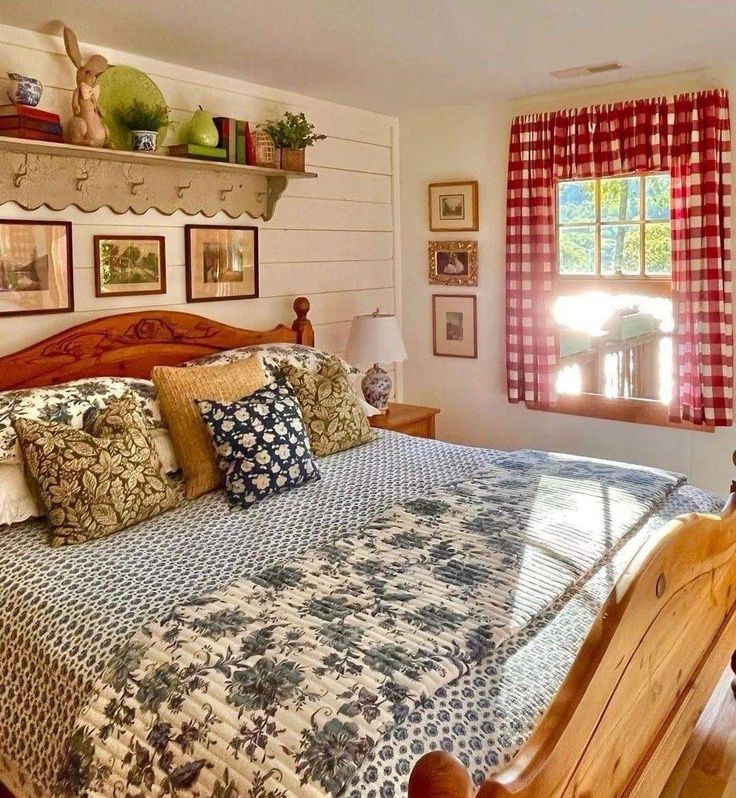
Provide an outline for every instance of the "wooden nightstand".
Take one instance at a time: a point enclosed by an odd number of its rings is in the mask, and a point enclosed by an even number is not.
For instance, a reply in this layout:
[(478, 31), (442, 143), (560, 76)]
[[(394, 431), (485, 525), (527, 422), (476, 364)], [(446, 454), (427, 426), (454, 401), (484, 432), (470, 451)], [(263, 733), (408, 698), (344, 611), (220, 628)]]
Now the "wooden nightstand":
[(387, 429), (400, 432), (418, 437), (435, 439), (435, 416), (441, 411), (437, 408), (396, 403), (389, 403), (387, 412), (369, 418), (370, 425), (375, 428)]

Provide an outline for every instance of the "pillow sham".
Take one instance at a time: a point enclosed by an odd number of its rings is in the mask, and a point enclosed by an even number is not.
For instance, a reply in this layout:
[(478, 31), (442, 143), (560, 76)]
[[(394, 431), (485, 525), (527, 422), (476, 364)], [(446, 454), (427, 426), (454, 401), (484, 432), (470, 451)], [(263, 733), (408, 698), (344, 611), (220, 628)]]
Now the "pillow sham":
[(232, 505), (245, 508), (268, 496), (321, 478), (313, 458), (297, 398), (285, 379), (281, 378), (238, 402), (224, 403), (208, 400), (197, 402), (199, 410), (211, 433), (220, 459), (220, 466), (226, 473), (225, 483), (227, 495)]
[(110, 401), (105, 409), (95, 417), (88, 433), (57, 422), (16, 418), (15, 427), (29, 473), (34, 482), (40, 503), (46, 512), (51, 546), (57, 546), (100, 538), (178, 506), (182, 500), (181, 491), (168, 480), (154, 446), (144, 418), (131, 395)]
[(77, 380), (53, 386), (0, 392), (0, 462), (21, 462), (21, 455), (12, 419), (19, 417), (62, 423), (79, 429), (83, 428), (85, 416), (91, 409), (104, 407), (111, 399), (121, 397), (128, 392), (132, 395), (138, 408), (150, 426), (161, 427), (161, 417), (156, 400), (156, 392), (152, 381), (136, 378), (99, 377)]
[(31, 518), (43, 515), (29, 484), (22, 463), (1, 463), (0, 468), (0, 526), (18, 523)]
[(285, 362), (293, 366), (315, 372), (336, 357), (350, 377), (351, 385), (365, 414), (370, 417), (381, 412), (366, 401), (362, 389), (361, 383), (365, 374), (357, 368), (338, 356), (306, 345), (283, 343), (271, 343), (233, 349), (210, 355), (188, 362), (184, 366), (201, 365), (218, 365), (238, 361), (255, 354), (262, 359), (267, 381), (272, 382), (280, 376), (281, 364)]
[(326, 362), (316, 373), (284, 363), (282, 368), (299, 401), (313, 452), (318, 457), (333, 454), (371, 441), (374, 436), (365, 414), (362, 410), (349, 382), (348, 376), (338, 360), (334, 358)]
[(224, 476), (218, 467), (212, 439), (195, 403), (199, 399), (211, 399), (227, 402), (237, 400), (252, 393), (267, 384), (261, 361), (256, 357), (249, 358), (218, 366), (181, 368), (177, 367), (155, 367), (152, 374), (163, 416), (167, 423), (173, 444), (184, 478), (187, 498), (194, 498), (217, 488), (223, 484)]
[[(257, 354), (263, 363), (267, 379), (270, 383), (278, 378), (280, 366), (284, 362), (294, 366), (307, 369), (311, 371), (317, 371), (327, 362), (337, 357), (327, 352), (306, 345), (285, 343), (270, 343), (238, 348), (213, 354), (188, 362), (185, 366), (200, 365), (219, 365), (238, 361)], [(340, 358), (338, 358), (347, 373), (360, 374), (360, 370)]]

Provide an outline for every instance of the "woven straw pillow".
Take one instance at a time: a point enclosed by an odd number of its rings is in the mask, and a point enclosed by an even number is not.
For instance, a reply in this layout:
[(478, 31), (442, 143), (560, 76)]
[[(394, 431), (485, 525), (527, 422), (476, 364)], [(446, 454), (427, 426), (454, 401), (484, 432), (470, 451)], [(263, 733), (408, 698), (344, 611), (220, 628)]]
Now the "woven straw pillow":
[(159, 366), (153, 369), (152, 378), (156, 387), (161, 410), (170, 432), (174, 448), (185, 480), (187, 498), (194, 498), (224, 485), (224, 475), (218, 466), (212, 439), (195, 403), (199, 400), (213, 400), (221, 402), (232, 402), (246, 397), (267, 383), (261, 360), (253, 356), (247, 359), (219, 366), (197, 366), (185, 368)]

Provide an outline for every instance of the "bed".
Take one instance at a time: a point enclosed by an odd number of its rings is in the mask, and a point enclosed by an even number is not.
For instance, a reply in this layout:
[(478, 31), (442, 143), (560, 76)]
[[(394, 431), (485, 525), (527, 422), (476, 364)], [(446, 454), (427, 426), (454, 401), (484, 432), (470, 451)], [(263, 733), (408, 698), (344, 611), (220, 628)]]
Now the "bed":
[[(736, 524), (719, 498), (688, 486), (680, 476), (655, 470), (529, 451), (508, 453), (423, 440), (381, 430), (373, 442), (323, 459), (323, 478), (241, 513), (229, 510), (220, 490), (104, 540), (53, 550), (44, 543), (42, 521), (22, 523), (0, 533), (0, 779), (16, 798), (54, 793), (101, 795), (312, 796), (463, 798), (471, 796), (657, 795), (735, 646)], [(153, 365), (178, 364), (206, 354), (258, 343), (314, 343), (307, 299), (298, 298), (293, 322), (262, 333), (229, 327), (189, 314), (148, 311), (88, 321), (0, 361), (0, 389), (47, 385), (89, 375), (147, 377)], [(285, 630), (278, 643), (298, 663), (299, 679), (283, 678), (275, 692), (300, 684), (300, 697), (269, 714), (264, 736), (248, 737), (242, 671), (225, 663), (234, 641), (261, 641), (276, 628)], [(108, 675), (122, 653), (138, 652), (155, 674), (174, 663), (178, 674), (193, 648), (186, 688), (166, 686), (161, 698), (128, 669), (118, 683)], [(83, 773), (73, 735), (101, 756)], [(292, 618), (308, 583), (314, 608)], [(361, 648), (349, 637), (366, 631), (374, 642)], [(238, 682), (238, 724), (222, 720), (232, 711)], [(218, 661), (204, 678), (202, 651)], [(362, 651), (362, 674), (354, 672), (356, 650)], [(339, 763), (326, 775), (322, 763), (332, 757)]]

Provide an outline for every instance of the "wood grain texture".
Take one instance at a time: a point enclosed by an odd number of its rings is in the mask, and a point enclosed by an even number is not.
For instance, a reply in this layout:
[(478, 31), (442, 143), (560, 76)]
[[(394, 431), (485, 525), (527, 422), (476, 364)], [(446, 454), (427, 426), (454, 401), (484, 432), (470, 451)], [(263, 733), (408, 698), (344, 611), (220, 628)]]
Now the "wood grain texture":
[[(660, 795), (732, 653), (736, 639), (736, 517), (730, 511), (722, 517), (692, 514), (671, 522), (648, 541), (623, 574), (599, 614), (565, 681), (530, 737), (511, 764), (481, 787), (477, 798), (649, 798)], [(410, 798), (420, 798), (431, 793), (433, 761), (421, 762), (422, 790), (410, 791)], [(464, 786), (455, 772), (449, 782), (460, 785), (435, 793), (443, 798), (465, 798)], [(444, 759), (435, 761), (438, 785), (448, 785), (448, 770), (457, 769)]]
[(185, 361), (233, 348), (273, 342), (314, 344), (314, 332), (308, 317), (310, 303), (304, 296), (294, 300), (295, 318), (291, 326), (279, 325), (267, 331), (253, 331), (230, 326), (192, 314), (160, 310), (127, 313), (104, 317), (71, 327), (23, 350), (0, 358), (0, 390), (6, 390), (50, 385), (90, 376), (111, 376), (149, 378), (154, 365), (179, 365)]

